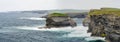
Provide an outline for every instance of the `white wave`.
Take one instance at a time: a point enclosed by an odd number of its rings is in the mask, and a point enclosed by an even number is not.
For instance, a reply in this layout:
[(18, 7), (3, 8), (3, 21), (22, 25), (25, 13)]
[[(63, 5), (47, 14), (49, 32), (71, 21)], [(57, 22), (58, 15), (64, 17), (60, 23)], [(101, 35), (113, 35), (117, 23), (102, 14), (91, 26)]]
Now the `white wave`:
[(36, 17), (22, 17), (19, 19), (23, 19), (34, 20), (46, 20), (46, 18), (42, 18)]
[[(85, 38), (86, 41), (97, 40), (104, 40), (106, 38), (98, 37), (93, 37), (89, 36), (91, 35), (91, 33), (87, 33), (88, 27), (78, 26), (73, 28), (69, 27), (65, 27), (57, 28), (46, 29), (42, 28), (44, 29), (39, 29), (40, 26), (30, 27), (25, 26), (21, 27), (18, 27), (16, 28), (28, 30), (32, 30), (45, 31), (59, 31), (70, 32), (72, 32), (66, 35), (61, 36), (64, 37), (81, 37)], [(42, 27), (42, 26), (41, 25), (41, 27)]]
[(81, 37), (85, 38), (86, 41), (97, 40), (104, 40), (106, 38), (98, 37), (91, 37), (91, 33), (87, 33), (88, 27), (81, 26), (77, 26), (77, 27), (71, 29), (73, 30), (70, 34), (64, 35), (62, 36), (65, 37)]
[(64, 35), (64, 37), (90, 37), (90, 33), (87, 33), (88, 28), (86, 27), (80, 26), (78, 26), (72, 29), (74, 31), (69, 34), (67, 35)]
[(105, 41), (105, 38), (103, 37), (104, 38), (100, 37), (88, 37), (84, 39), (87, 41), (97, 40), (101, 40)]
[(68, 32), (73, 31), (71, 27), (67, 27), (55, 28), (49, 28), (51, 29), (45, 28), (38, 28), (41, 27), (45, 27), (43, 26), (35, 26), (33, 27), (23, 26), (21, 27), (15, 27), (15, 28), (27, 30), (33, 30), (46, 31), (63, 31)]

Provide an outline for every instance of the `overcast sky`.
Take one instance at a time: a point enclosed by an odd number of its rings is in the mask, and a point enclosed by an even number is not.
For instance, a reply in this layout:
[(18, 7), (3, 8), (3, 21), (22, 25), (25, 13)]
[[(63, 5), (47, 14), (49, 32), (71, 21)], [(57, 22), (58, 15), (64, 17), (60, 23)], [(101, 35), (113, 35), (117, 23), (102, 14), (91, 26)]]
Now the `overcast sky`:
[(111, 7), (120, 8), (120, 3), (119, 5), (120, 1), (120, 0), (0, 0), (0, 11), (14, 11), (18, 10), (16, 11), (27, 10), (43, 10), (58, 9), (89, 9), (94, 8), (107, 7)]
[(107, 7), (111, 7), (120, 8), (120, 0), (59, 0), (58, 2), (61, 7), (59, 8), (65, 8), (72, 9), (70, 8), (75, 9), (89, 9), (94, 8), (92, 9), (96, 8)]

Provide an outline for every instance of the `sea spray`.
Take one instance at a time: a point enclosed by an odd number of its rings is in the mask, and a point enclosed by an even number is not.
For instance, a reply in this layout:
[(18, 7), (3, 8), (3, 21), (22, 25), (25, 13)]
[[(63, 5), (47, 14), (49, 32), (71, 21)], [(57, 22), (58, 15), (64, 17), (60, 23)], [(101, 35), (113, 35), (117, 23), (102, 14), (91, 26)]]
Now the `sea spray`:
[(74, 28), (70, 27), (66, 27), (56, 28), (52, 28), (48, 29), (44, 28), (41, 29), (37, 27), (41, 27), (43, 26), (39, 26), (31, 27), (24, 26), (22, 27), (17, 27), (15, 28), (27, 30), (31, 30), (44, 31), (52, 31), (56, 32), (60, 31), (67, 32), (71, 32), (68, 34), (66, 34), (61, 37), (76, 37), (85, 38), (86, 41), (101, 40), (105, 41), (104, 40), (104, 38), (100, 37), (91, 37), (91, 35), (90, 37), (91, 33), (87, 33), (88, 27), (78, 26)]
[(86, 42), (87, 41), (100, 40), (104, 41), (105, 38), (99, 37), (91, 37), (91, 33), (87, 33), (88, 27), (80, 26), (78, 26), (74, 28), (71, 28), (73, 31), (70, 33), (66, 35), (63, 35), (63, 37), (76, 37), (85, 38)]
[(46, 18), (42, 18), (36, 17), (22, 17), (18, 19), (22, 19), (33, 20), (46, 20)]

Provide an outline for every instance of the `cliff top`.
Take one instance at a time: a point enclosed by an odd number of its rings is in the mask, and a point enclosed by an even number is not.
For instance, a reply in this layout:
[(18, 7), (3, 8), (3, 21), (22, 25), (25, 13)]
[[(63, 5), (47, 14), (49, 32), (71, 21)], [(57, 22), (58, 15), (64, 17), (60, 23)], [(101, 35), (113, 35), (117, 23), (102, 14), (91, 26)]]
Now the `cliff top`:
[(50, 17), (68, 17), (68, 15), (67, 14), (59, 13), (54, 13), (47, 15)]
[(115, 15), (120, 16), (120, 9), (116, 8), (102, 8), (100, 9), (94, 9), (90, 10), (89, 15), (96, 15), (107, 14), (111, 14)]

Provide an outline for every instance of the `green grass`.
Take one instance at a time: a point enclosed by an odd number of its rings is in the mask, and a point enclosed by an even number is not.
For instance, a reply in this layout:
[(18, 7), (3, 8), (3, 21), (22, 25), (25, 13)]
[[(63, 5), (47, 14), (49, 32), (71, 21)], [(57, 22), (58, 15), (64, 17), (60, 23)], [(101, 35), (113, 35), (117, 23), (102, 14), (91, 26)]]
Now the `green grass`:
[(101, 36), (103, 37), (108, 36), (106, 34), (102, 33)]
[(53, 17), (64, 17), (69, 16), (67, 14), (59, 13), (53, 13), (48, 16)]
[(98, 15), (107, 14), (111, 14), (115, 15), (120, 16), (120, 9), (114, 8), (102, 8), (100, 9), (94, 9), (89, 12), (89, 15)]

